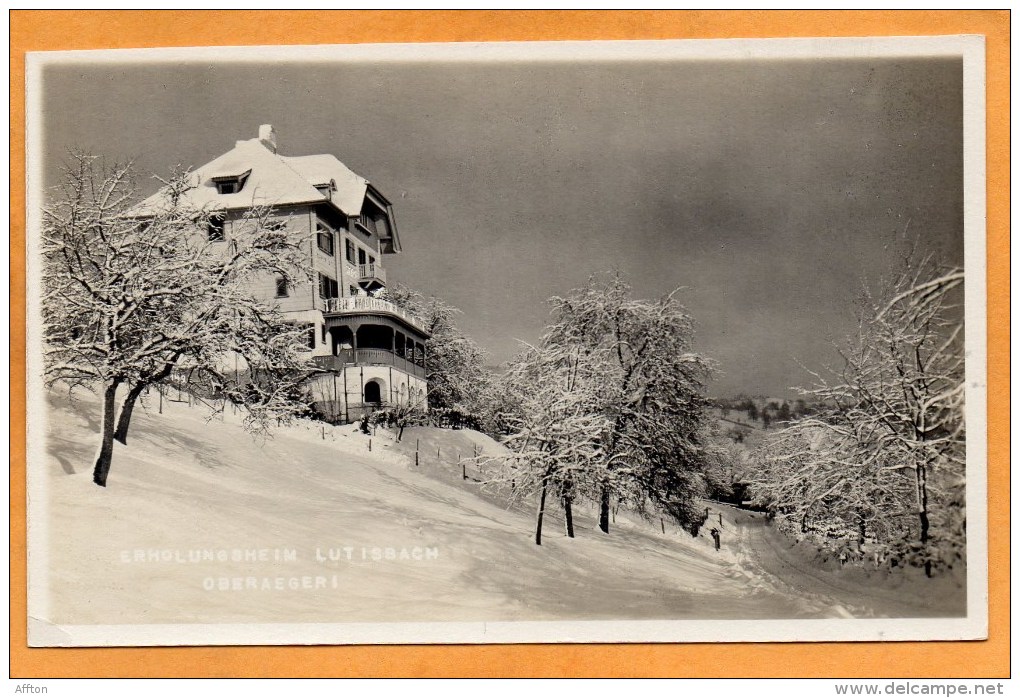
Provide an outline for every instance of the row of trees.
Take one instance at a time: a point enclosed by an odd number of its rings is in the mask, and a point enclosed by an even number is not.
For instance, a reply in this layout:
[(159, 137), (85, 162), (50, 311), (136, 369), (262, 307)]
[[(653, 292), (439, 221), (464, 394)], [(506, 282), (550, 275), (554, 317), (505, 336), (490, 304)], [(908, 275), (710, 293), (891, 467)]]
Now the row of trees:
[(830, 375), (815, 374), (816, 386), (804, 392), (819, 406), (816, 412), (769, 437), (756, 454), (752, 491), (756, 503), (772, 511), (782, 525), (799, 535), (812, 533), (827, 546), (841, 548), (844, 555), (861, 555), (866, 548), (878, 557), (923, 566), (929, 575), (939, 566), (951, 566), (965, 557), (965, 458), (963, 318), (960, 303), (963, 279), (962, 270), (940, 268), (932, 259), (910, 256), (879, 293), (863, 295), (857, 332), (840, 348), (844, 366)]
[(112, 462), (114, 440), (126, 442), (133, 409), (146, 390), (182, 373), (225, 400), (244, 406), (245, 426), (255, 433), (305, 408), (297, 386), (309, 375), (298, 354), (306, 333), (284, 320), (275, 307), (251, 294), (254, 279), (276, 274), (295, 281), (302, 277), (300, 238), (272, 224), (270, 209), (254, 206), (232, 221), (231, 244), (213, 247), (201, 232), (223, 213), (186, 205), (190, 179), (184, 171), (164, 180), (160, 203), (143, 210), (137, 206), (137, 191), (130, 164), (106, 167), (98, 157), (76, 152), (66, 165), (62, 185), (42, 214), (43, 302), (46, 383), (98, 391), (102, 397), (101, 438), (93, 469), (93, 482), (105, 487)]
[(760, 400), (756, 401), (750, 398), (741, 398), (737, 399), (717, 399), (712, 402), (720, 411), (724, 418), (730, 418), (732, 412), (744, 412), (749, 420), (756, 421), (761, 420), (763, 427), (767, 429), (775, 422), (783, 423), (806, 416), (810, 409), (805, 399), (799, 399), (791, 403), (785, 400)]
[(629, 287), (616, 275), (608, 280), (593, 279), (567, 297), (551, 298), (552, 320), (539, 344), (525, 348), (494, 387), (491, 404), (497, 426), (505, 435), (506, 455), (486, 459), (497, 466), (489, 484), (516, 499), (538, 498), (535, 541), (541, 545), (543, 521), (551, 495), (557, 499), (564, 510), (566, 535), (574, 536), (572, 505), (581, 498), (598, 505), (600, 530), (609, 533), (611, 506), (620, 504), (642, 513), (657, 512), (696, 533), (704, 514), (694, 500), (708, 491), (708, 466), (711, 456), (706, 437), (704, 385), (711, 369), (708, 361), (692, 350), (693, 322), (672, 294), (659, 300), (633, 300)]

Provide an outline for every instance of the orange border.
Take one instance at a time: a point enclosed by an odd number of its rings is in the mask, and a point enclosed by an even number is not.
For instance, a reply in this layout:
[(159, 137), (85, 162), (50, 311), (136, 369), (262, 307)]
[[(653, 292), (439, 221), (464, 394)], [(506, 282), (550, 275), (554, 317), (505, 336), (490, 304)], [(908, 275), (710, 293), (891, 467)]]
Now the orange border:
[[(11, 519), (10, 676), (20, 678), (57, 677), (234, 676), (485, 676), (1004, 677), (1009, 675), (1009, 12), (1004, 10), (960, 11), (583, 11), (270, 11), (18, 11), (10, 11), (11, 279), (11, 415), (10, 492)], [(235, 45), (359, 43), (375, 41), (408, 42), (708, 38), (965, 34), (987, 36), (989, 469), (990, 639), (984, 642), (691, 645), (577, 645), (284, 647), (65, 649), (29, 649), (26, 644), (25, 473), (25, 252), (24, 55), (26, 51), (205, 45), (223, 44), (226, 36)]]

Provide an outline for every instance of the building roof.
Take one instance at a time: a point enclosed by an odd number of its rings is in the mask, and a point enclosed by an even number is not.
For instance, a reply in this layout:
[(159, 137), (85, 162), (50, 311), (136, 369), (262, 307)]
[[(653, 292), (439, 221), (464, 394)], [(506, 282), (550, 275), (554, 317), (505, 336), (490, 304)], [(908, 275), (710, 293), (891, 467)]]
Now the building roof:
[[(349, 216), (360, 216), (370, 183), (349, 169), (333, 155), (283, 156), (276, 152), (275, 136), (270, 125), (260, 127), (260, 136), (254, 139), (237, 141), (233, 149), (191, 172), (196, 187), (188, 192), (190, 203), (196, 207), (220, 210), (246, 208), (256, 205), (280, 206), (302, 204), (328, 203)], [(145, 199), (133, 212), (140, 215), (159, 207), (164, 202), (162, 190)], [(240, 191), (221, 195), (216, 184), (234, 178), (243, 178), (244, 184)], [(391, 243), (399, 251), (395, 231)]]
[(353, 172), (335, 157), (329, 154), (287, 157), (279, 156), (282, 161), (314, 187), (334, 185), (336, 190), (332, 192), (332, 203), (345, 213), (354, 216), (360, 215), (368, 186), (368, 181)]

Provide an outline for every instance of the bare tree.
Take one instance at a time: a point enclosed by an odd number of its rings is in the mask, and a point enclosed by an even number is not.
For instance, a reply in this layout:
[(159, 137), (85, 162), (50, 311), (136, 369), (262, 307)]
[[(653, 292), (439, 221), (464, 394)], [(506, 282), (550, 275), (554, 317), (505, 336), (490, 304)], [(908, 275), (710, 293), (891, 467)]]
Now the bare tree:
[(878, 294), (865, 293), (858, 331), (841, 350), (845, 366), (832, 376), (815, 375), (817, 386), (805, 392), (821, 404), (816, 412), (779, 433), (760, 453), (761, 470), (754, 487), (757, 499), (783, 516), (797, 516), (803, 529), (821, 524), (852, 532), (862, 541), (868, 536), (895, 558), (922, 565), (930, 576), (933, 565), (949, 565), (961, 558), (965, 542), (964, 488), (965, 458), (963, 319), (953, 300), (962, 289), (963, 271), (938, 267), (929, 256), (919, 260), (910, 255)]
[(612, 423), (604, 446), (605, 462), (599, 494), (600, 530), (609, 533), (611, 500), (625, 501), (641, 512), (646, 499), (681, 525), (692, 525), (697, 519), (693, 498), (705, 493), (699, 473), (703, 465), (702, 431), (705, 408), (704, 385), (710, 371), (710, 362), (692, 350), (693, 321), (676, 299), (677, 291), (657, 300), (632, 299), (630, 288), (616, 273), (604, 281), (594, 276), (587, 285), (565, 298), (553, 298), (555, 321), (549, 334), (552, 342), (583, 347), (587, 351), (607, 350), (610, 365), (599, 378), (602, 389), (615, 398), (607, 403), (604, 414)]
[[(527, 454), (518, 447), (510, 476), (517, 482), (535, 482), (541, 494), (549, 483), (559, 489), (566, 513), (575, 497), (591, 498), (599, 504), (601, 530), (608, 534), (612, 502), (624, 503), (642, 514), (651, 508), (692, 529), (702, 520), (693, 499), (706, 493), (703, 416), (706, 403), (702, 385), (708, 374), (708, 362), (691, 350), (692, 322), (673, 295), (654, 301), (631, 299), (629, 288), (617, 275), (605, 282), (593, 277), (586, 286), (563, 298), (552, 298), (552, 320), (539, 346), (531, 348), (513, 363), (504, 379), (500, 400), (504, 411), (499, 420), (510, 434), (507, 443), (528, 445)], [(538, 467), (539, 478), (526, 476), (528, 467)]]
[[(92, 476), (97, 485), (105, 486), (112, 461), (114, 439), (126, 440), (135, 403), (147, 388), (167, 379), (177, 369), (186, 368), (189, 376), (202, 376), (223, 396), (248, 407), (246, 425), (256, 430), (266, 428), (268, 415), (295, 410), (293, 385), (286, 380), (302, 368), (296, 349), (299, 333), (269, 304), (252, 295), (253, 281), (265, 273), (298, 274), (299, 240), (269, 223), (270, 210), (254, 206), (233, 219), (229, 239), (211, 241), (205, 232), (210, 222), (222, 220), (222, 212), (195, 209), (187, 204), (188, 173), (178, 173), (166, 180), (157, 204), (139, 208), (130, 164), (105, 167), (98, 157), (75, 152), (65, 168), (63, 184), (43, 215), (44, 300), (47, 382), (100, 391), (103, 400), (101, 438)], [(247, 366), (244, 385), (223, 368), (234, 355)], [(117, 396), (121, 386), (129, 388), (117, 420)]]
[(605, 358), (560, 345), (544, 344), (538, 347), (530, 347), (511, 363), (503, 380), (504, 389), (513, 394), (514, 411), (502, 416), (511, 434), (503, 441), (508, 450), (507, 454), (488, 456), (482, 459), (491, 474), (486, 486), (499, 489), (513, 502), (538, 495), (535, 541), (540, 546), (550, 490), (557, 495), (564, 512), (566, 536), (574, 537), (572, 506), (577, 497), (592, 494), (598, 481), (596, 474), (604, 460), (602, 451), (610, 424), (603, 412), (607, 395), (594, 378), (602, 373)]

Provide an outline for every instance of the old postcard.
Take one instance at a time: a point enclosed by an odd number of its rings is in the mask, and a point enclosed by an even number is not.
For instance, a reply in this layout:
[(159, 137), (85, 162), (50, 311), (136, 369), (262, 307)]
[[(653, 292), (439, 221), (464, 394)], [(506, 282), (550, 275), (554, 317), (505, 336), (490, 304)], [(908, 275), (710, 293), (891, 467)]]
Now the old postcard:
[(984, 58), (981, 36), (898, 38), (445, 44), (123, 50), (29, 54), (27, 76), (29, 643), (34, 646), (286, 644), (958, 640), (987, 637)]

